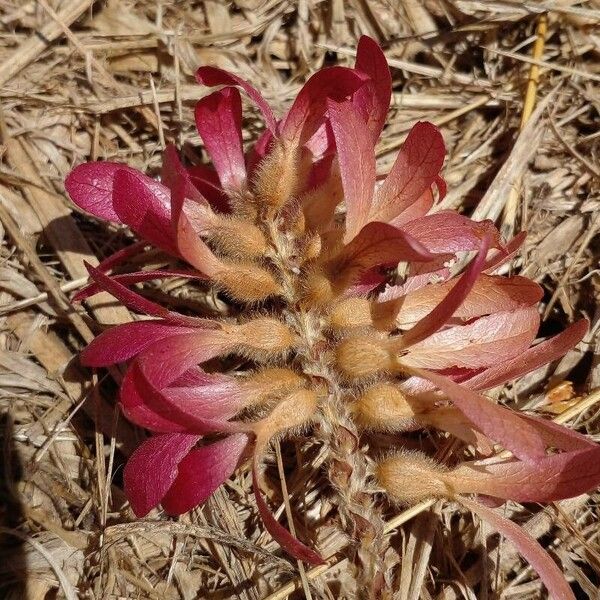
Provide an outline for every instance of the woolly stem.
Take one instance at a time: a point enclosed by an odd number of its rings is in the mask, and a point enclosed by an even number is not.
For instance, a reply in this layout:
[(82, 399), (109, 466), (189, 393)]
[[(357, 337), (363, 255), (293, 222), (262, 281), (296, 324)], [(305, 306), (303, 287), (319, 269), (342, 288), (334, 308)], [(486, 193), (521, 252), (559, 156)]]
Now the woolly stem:
[(384, 576), (384, 555), (388, 546), (384, 531), (384, 522), (380, 511), (374, 502), (373, 495), (369, 491), (368, 479), (371, 474), (371, 468), (366, 453), (360, 448), (360, 437), (348, 410), (348, 404), (344, 399), (341, 390), (337, 387), (323, 407), (323, 419), (321, 425), (323, 440), (329, 448), (329, 479), (337, 493), (337, 502), (341, 525), (352, 540), (355, 553), (354, 560), (357, 570), (356, 576), (357, 586), (356, 597), (360, 600), (370, 600), (382, 597), (386, 584)]

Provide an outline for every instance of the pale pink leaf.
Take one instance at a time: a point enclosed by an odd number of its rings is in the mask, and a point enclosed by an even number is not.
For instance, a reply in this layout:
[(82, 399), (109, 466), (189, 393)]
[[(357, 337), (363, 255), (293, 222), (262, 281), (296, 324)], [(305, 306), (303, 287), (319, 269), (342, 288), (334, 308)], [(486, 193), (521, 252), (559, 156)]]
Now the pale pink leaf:
[(461, 305), (470, 292), (480, 274), (489, 247), (490, 239), (488, 235), (483, 240), (481, 248), (478, 254), (457, 282), (431, 311), (420, 319), (411, 329), (399, 337), (398, 342), (400, 348), (406, 348), (414, 345), (424, 340), (442, 328), (450, 319)]
[(430, 260), (434, 257), (425, 247), (410, 235), (392, 226), (377, 222), (371, 222), (364, 226), (356, 236), (343, 248), (335, 259), (335, 265), (341, 269), (350, 268), (359, 268), (363, 272), (378, 266), (389, 266), (394, 265), (401, 261), (425, 261)]
[(335, 138), (346, 207), (346, 225), (345, 242), (352, 240), (367, 222), (375, 184), (375, 160), (374, 149), (365, 124), (357, 113), (351, 102), (347, 101), (340, 103), (329, 100), (327, 104), (329, 116)]
[(429, 190), (437, 178), (444, 161), (445, 153), (445, 145), (439, 129), (434, 125), (428, 122), (419, 122), (414, 125), (399, 152), (395, 162), (390, 172), (375, 196), (370, 219), (386, 222), (391, 222)]
[(600, 483), (600, 446), (595, 444), (580, 450), (547, 455), (535, 461), (523, 461), (512, 459), (501, 460), (494, 458), (463, 463), (448, 473), (450, 479), (461, 493), (482, 493), (505, 499), (521, 502), (549, 502), (574, 497), (597, 488)]
[(503, 535), (513, 543), (519, 552), (529, 563), (539, 575), (553, 600), (575, 600), (575, 596), (568, 584), (561, 569), (538, 543), (538, 542), (516, 524), (500, 516), (497, 512), (471, 500), (460, 497), (459, 501), (467, 508), (475, 513), (492, 526), (493, 529)]
[(422, 369), (411, 368), (410, 372), (419, 377), (430, 381), (447, 396), (460, 411), (487, 437), (500, 443), (518, 457), (524, 460), (537, 461), (546, 455), (544, 442), (534, 426), (520, 419), (518, 415), (469, 389), (452, 381), (448, 378), (433, 372)]
[(492, 241), (491, 247), (502, 248), (499, 233), (492, 221), (488, 220), (477, 222), (452, 211), (440, 211), (440, 212), (411, 221), (402, 226), (402, 230), (410, 234), (421, 242), (430, 252), (456, 254), (457, 252), (478, 250), (485, 236), (489, 235)]
[(392, 83), (391, 75), (385, 55), (379, 45), (369, 37), (364, 35), (359, 39), (356, 56), (355, 70), (363, 73), (369, 77), (369, 81), (355, 92), (352, 98), (352, 102), (359, 110), (370, 131), (372, 145), (376, 143), (384, 126), (391, 99)]
[(515, 358), (519, 360), (534, 340), (539, 326), (539, 315), (536, 307), (526, 307), (512, 311), (494, 314), (482, 317), (469, 324), (452, 326), (433, 334), (423, 341), (407, 348), (407, 353), (401, 359), (402, 363), (411, 366), (438, 370), (453, 367), (461, 367), (475, 369), (500, 364)]
[[(472, 289), (459, 307), (454, 313), (453, 317), (464, 321), (498, 312), (505, 312), (537, 304), (541, 299), (543, 291), (539, 285), (527, 278), (518, 276), (508, 277), (493, 276), (481, 274), (477, 279)], [(454, 279), (441, 283), (434, 283), (407, 294), (403, 298), (396, 322), (400, 328), (405, 328), (422, 318), (452, 289), (457, 285), (459, 280)], [(385, 290), (384, 300), (391, 300), (402, 296), (395, 296), (396, 288), (391, 287)]]
[(482, 390), (491, 388), (522, 376), (560, 358), (570, 349), (579, 343), (588, 331), (589, 323), (585, 318), (570, 326), (559, 334), (523, 352), (511, 359), (494, 364), (481, 373), (467, 380), (465, 384), (473, 389)]

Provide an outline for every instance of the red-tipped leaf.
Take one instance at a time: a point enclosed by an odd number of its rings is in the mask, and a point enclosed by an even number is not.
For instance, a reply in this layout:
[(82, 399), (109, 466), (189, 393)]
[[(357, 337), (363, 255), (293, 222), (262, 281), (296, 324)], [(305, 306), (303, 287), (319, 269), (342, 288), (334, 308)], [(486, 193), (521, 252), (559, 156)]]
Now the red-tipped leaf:
[(248, 438), (246, 434), (241, 433), (232, 435), (213, 443), (193, 450), (179, 463), (177, 476), (161, 502), (166, 512), (173, 515), (181, 515), (202, 504), (232, 475), (243, 455), (248, 443)]
[(143, 442), (131, 456), (124, 470), (124, 488), (133, 510), (137, 517), (143, 517), (153, 508), (159, 504), (177, 477), (178, 465), (200, 438), (198, 435), (179, 433), (174, 434), (162, 434), (156, 435)]
[(224, 188), (239, 188), (246, 179), (246, 171), (241, 132), (242, 122), (242, 111), (240, 94), (236, 88), (228, 87), (213, 93), (199, 100), (195, 108), (195, 114), (196, 126), (219, 177), (221, 184)]

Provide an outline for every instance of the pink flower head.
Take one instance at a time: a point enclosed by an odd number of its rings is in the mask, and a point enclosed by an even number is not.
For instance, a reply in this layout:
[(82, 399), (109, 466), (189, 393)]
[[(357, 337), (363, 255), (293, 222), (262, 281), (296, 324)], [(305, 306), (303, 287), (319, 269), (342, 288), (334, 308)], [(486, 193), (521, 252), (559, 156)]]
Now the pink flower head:
[[(469, 444), (478, 457), (449, 468), (422, 454), (403, 451), (377, 462), (375, 477), (390, 499), (409, 503), (433, 496), (459, 500), (507, 535), (533, 564), (556, 597), (570, 597), (554, 563), (518, 528), (467, 497), (470, 493), (520, 501), (550, 501), (581, 494), (600, 483), (600, 449), (581, 435), (541, 419), (512, 411), (480, 394), (558, 358), (582, 339), (588, 324), (581, 320), (556, 337), (532, 346), (538, 330), (541, 287), (524, 277), (495, 275), (496, 268), (519, 248), (523, 235), (504, 244), (492, 222), (475, 222), (453, 211), (430, 212), (446, 192), (441, 172), (445, 151), (442, 135), (432, 123), (418, 122), (411, 130), (385, 180), (377, 183), (374, 147), (382, 131), (391, 96), (391, 76), (382, 51), (370, 38), (360, 39), (355, 68), (331, 67), (311, 76), (284, 117), (278, 120), (258, 91), (248, 83), (215, 67), (200, 67), (196, 78), (201, 85), (220, 88), (197, 102), (195, 122), (213, 166), (183, 164), (173, 146), (166, 148), (160, 182), (122, 164), (101, 162), (78, 165), (65, 183), (73, 202), (96, 217), (128, 225), (143, 241), (89, 270), (93, 283), (78, 295), (79, 301), (104, 289), (134, 311), (150, 317), (107, 330), (82, 351), (82, 363), (96, 368), (127, 361), (129, 365), (121, 387), (121, 405), (126, 418), (154, 434), (135, 451), (125, 470), (125, 489), (135, 514), (142, 517), (159, 504), (170, 514), (181, 514), (204, 502), (240, 465), (250, 460), (258, 509), (267, 529), (293, 557), (319, 564), (321, 557), (278, 524), (260, 493), (260, 466), (271, 440), (319, 425), (335, 455), (340, 427), (353, 432), (401, 432), (429, 426), (447, 432)], [(232, 302), (232, 318), (207, 319), (171, 311), (133, 291), (132, 284), (170, 276), (206, 280)], [(171, 256), (174, 267), (108, 275), (110, 271), (148, 244)], [(248, 150), (242, 142), (242, 91), (262, 112), (267, 130)], [(203, 364), (228, 355), (243, 356), (251, 367), (239, 372), (206, 372)], [(468, 252), (473, 258), (462, 273), (454, 274), (451, 266)], [(362, 501), (346, 490), (348, 503)], [(493, 456), (495, 444), (508, 452)]]

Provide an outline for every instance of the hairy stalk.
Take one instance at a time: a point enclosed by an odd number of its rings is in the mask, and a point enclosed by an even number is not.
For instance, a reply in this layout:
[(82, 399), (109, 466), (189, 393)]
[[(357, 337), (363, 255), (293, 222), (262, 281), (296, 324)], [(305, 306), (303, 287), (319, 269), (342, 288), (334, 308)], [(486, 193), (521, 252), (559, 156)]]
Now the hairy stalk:
[(276, 227), (270, 224), (267, 231), (273, 251), (272, 259), (283, 282), (287, 304), (282, 313), (283, 320), (291, 325), (301, 340), (298, 350), (298, 365), (301, 372), (319, 382), (324, 390), (319, 401), (318, 434), (328, 449), (329, 479), (336, 493), (340, 524), (346, 534), (350, 536), (355, 554), (354, 559), (357, 570), (357, 598), (364, 599), (381, 598), (385, 587), (383, 559), (386, 548), (382, 515), (375, 503), (368, 482), (372, 469), (368, 456), (360, 444), (360, 436), (349, 409), (349, 400), (353, 395), (353, 390), (340, 385), (338, 375), (331, 359), (331, 347), (335, 340), (331, 340), (324, 327), (325, 319), (319, 310), (299, 310), (295, 304), (300, 286), (299, 276), (291, 261), (287, 251), (289, 246)]

